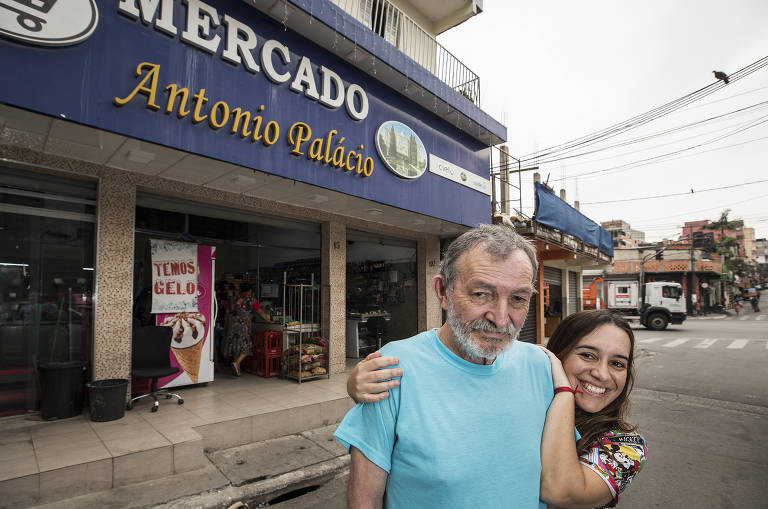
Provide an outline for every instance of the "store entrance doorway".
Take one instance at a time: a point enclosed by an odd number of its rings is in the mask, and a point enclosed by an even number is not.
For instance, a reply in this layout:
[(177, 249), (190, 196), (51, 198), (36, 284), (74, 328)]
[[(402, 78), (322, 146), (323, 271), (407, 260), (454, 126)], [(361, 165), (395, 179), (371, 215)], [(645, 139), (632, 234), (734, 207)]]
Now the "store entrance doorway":
[(402, 239), (387, 238), (359, 231), (347, 231), (347, 258), (346, 279), (347, 283), (346, 356), (354, 358), (363, 357), (381, 347), (389, 341), (411, 337), (418, 332), (418, 305), (416, 277), (417, 266), (416, 262), (417, 250), (416, 242)]

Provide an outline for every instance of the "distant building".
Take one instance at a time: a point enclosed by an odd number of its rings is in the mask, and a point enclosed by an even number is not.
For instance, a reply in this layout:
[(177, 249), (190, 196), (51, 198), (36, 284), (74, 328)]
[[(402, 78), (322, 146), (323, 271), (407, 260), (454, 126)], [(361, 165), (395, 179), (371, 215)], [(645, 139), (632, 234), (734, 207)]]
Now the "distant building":
[(754, 238), (754, 229), (749, 229), (741, 228), (733, 230), (727, 229), (723, 230), (706, 227), (710, 224), (708, 220), (699, 220), (695, 221), (685, 222), (683, 227), (681, 240), (688, 240), (692, 238), (695, 240), (701, 234), (711, 233), (715, 242), (720, 242), (723, 237), (734, 237), (738, 245), (738, 252), (733, 254), (740, 257), (747, 258), (745, 239), (745, 230), (751, 230), (751, 242)]
[(609, 221), (601, 222), (601, 226), (611, 233), (614, 247), (619, 248), (637, 247), (645, 242), (645, 233), (640, 231), (631, 229), (631, 226), (626, 221), (620, 220), (613, 220)]

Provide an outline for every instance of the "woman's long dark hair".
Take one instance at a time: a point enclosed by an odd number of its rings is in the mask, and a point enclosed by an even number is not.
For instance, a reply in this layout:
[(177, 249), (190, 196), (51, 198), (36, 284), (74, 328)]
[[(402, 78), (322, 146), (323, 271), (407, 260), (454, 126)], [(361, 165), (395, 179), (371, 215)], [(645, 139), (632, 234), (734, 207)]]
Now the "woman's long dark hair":
[(636, 428), (626, 421), (630, 405), (629, 395), (634, 381), (634, 335), (627, 321), (617, 314), (606, 310), (595, 310), (578, 312), (570, 315), (561, 322), (549, 340), (547, 347), (553, 353), (562, 361), (569, 355), (579, 341), (599, 327), (605, 325), (614, 325), (626, 333), (630, 342), (629, 360), (627, 366), (627, 377), (625, 387), (616, 399), (603, 409), (595, 413), (584, 412), (577, 407), (575, 423), (581, 437), (577, 444), (577, 450), (579, 454), (584, 453), (597, 438), (607, 431), (614, 429), (620, 429), (624, 431), (632, 431)]

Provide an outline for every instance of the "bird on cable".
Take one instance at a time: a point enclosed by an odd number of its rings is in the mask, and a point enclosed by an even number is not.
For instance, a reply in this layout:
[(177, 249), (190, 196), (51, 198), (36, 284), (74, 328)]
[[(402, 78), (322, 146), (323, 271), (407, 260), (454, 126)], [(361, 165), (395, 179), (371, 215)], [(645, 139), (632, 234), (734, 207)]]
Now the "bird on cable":
[(729, 84), (729, 78), (727, 74), (721, 71), (712, 71), (716, 79), (721, 80), (726, 84)]

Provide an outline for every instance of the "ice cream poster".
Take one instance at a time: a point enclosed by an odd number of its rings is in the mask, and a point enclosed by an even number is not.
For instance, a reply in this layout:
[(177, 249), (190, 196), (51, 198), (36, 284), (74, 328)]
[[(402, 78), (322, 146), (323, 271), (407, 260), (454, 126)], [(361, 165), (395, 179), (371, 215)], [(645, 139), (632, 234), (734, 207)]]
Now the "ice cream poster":
[(151, 244), (152, 286), (152, 313), (198, 312), (198, 279), (197, 244), (159, 240), (152, 239)]
[(172, 366), (178, 366), (181, 370), (176, 374), (159, 379), (158, 386), (162, 387), (193, 384), (212, 380), (213, 374), (208, 358), (210, 354), (210, 327), (214, 320), (212, 313), (212, 300), (213, 277), (211, 260), (215, 255), (215, 247), (191, 244), (195, 248), (198, 271), (197, 287), (199, 311), (183, 311), (175, 313), (163, 313), (156, 316), (157, 325), (170, 327), (172, 331), (171, 349), (169, 353)]

